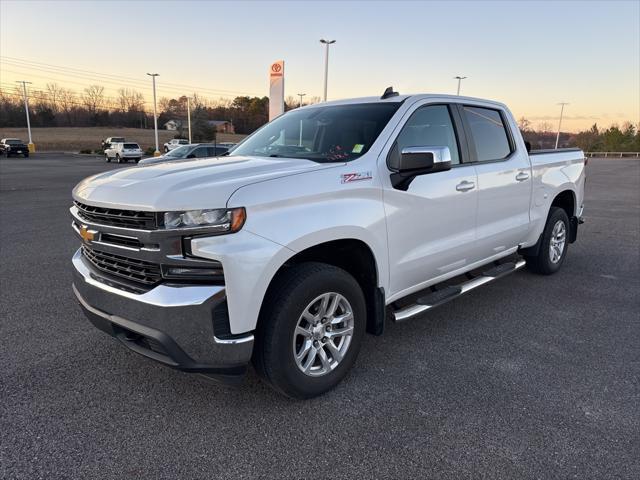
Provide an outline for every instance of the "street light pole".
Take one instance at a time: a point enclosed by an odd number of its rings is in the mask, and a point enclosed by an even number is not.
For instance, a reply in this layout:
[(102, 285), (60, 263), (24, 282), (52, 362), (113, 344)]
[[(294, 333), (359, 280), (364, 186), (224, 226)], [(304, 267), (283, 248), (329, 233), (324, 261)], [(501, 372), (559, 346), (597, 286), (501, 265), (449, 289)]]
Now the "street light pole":
[(26, 84), (31, 84), (31, 82), (25, 81), (17, 81), (17, 83), (21, 83), (23, 87), (24, 103), (25, 107), (26, 119), (28, 131), (28, 137), (29, 141), (28, 146), (29, 151), (32, 152), (36, 149), (32, 141), (32, 136), (31, 131), (29, 114), (28, 99), (27, 93)]
[(191, 98), (187, 97), (187, 105), (188, 125), (188, 130), (189, 142), (191, 145), (192, 141), (191, 120), (190, 107), (190, 99)]
[(459, 97), (460, 93), (461, 83), (462, 80), (468, 78), (465, 76), (466, 77), (460, 76), (453, 77), (458, 80), (457, 90), (457, 94)]
[(160, 156), (158, 137), (157, 111), (156, 102), (156, 77), (160, 75), (156, 73), (148, 73), (146, 74), (152, 77), (153, 85), (153, 97), (154, 119), (155, 141), (155, 148), (154, 155), (155, 157)]
[(328, 74), (329, 49), (330, 45), (336, 42), (336, 40), (329, 40), (321, 39), (320, 42), (325, 45), (325, 58), (324, 81), (324, 102), (328, 101), (327, 100), (327, 94)]
[(299, 106), (300, 107), (302, 107), (303, 97), (306, 96), (306, 93), (299, 93), (296, 95), (300, 97)]
[(557, 105), (561, 105), (561, 109), (559, 121), (558, 129), (555, 146), (555, 149), (558, 149), (560, 135), (561, 125), (562, 123), (564, 106), (570, 104), (566, 102), (561, 102)]

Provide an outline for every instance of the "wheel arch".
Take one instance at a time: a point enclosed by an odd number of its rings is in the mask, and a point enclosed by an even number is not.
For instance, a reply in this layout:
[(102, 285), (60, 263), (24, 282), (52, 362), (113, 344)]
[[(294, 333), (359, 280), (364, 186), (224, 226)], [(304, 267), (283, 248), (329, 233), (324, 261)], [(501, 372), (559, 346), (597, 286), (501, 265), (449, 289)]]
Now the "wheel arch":
[(276, 272), (271, 278), (263, 299), (261, 309), (265, 307), (265, 301), (271, 293), (272, 288), (279, 276), (292, 266), (307, 262), (318, 262), (335, 266), (344, 270), (354, 277), (360, 286), (365, 297), (367, 312), (367, 332), (377, 335), (382, 334), (384, 328), (385, 310), (384, 288), (380, 287), (380, 270), (373, 249), (365, 241), (355, 238), (341, 238), (318, 243), (296, 252), (280, 265)]
[(550, 205), (549, 210), (550, 213), (551, 207), (558, 207), (564, 209), (570, 219), (576, 215), (576, 196), (575, 192), (571, 189), (564, 189), (555, 196)]
[(522, 255), (529, 256), (534, 256), (538, 255), (544, 231), (544, 227), (551, 213), (552, 208), (556, 207), (564, 210), (569, 220), (569, 243), (575, 242), (577, 235), (577, 229), (578, 221), (576, 217), (576, 194), (573, 189), (565, 187), (560, 189), (548, 206), (546, 216), (544, 217), (543, 230), (540, 234), (535, 244), (525, 248), (521, 248), (519, 251)]

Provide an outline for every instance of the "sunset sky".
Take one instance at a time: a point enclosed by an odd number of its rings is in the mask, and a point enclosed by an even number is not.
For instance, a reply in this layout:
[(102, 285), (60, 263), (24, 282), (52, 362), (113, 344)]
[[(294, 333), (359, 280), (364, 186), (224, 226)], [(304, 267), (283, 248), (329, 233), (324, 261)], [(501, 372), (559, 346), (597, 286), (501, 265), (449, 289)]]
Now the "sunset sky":
[(135, 88), (152, 99), (148, 72), (158, 72), (158, 95), (173, 97), (196, 92), (210, 98), (268, 94), (267, 68), (272, 61), (284, 58), (286, 71), (285, 95), (321, 96), (324, 54), (319, 38), (337, 39), (337, 43), (330, 48), (329, 99), (381, 94), (389, 84), (402, 93), (456, 93), (456, 75), (465, 75), (461, 94), (499, 100), (509, 105), (517, 117), (526, 116), (534, 126), (546, 121), (556, 127), (560, 101), (568, 102), (563, 130), (576, 131), (597, 122), (601, 126), (627, 121), (640, 122), (640, 1), (498, 2), (164, 2), (156, 1), (46, 2), (1, 0), (0, 5), (0, 88), (15, 89), (15, 80), (29, 80), (36, 91), (51, 82), (79, 91), (91, 84), (102, 84), (111, 96), (120, 87)]

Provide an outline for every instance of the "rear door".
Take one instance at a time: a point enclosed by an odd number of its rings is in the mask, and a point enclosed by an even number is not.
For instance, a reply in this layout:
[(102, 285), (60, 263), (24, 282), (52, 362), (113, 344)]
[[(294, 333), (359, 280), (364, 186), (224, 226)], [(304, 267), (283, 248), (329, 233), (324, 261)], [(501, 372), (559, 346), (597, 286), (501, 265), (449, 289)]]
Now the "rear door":
[(406, 190), (395, 188), (386, 180), (383, 194), (387, 223), (390, 269), (391, 274), (389, 294), (401, 296), (420, 289), (424, 284), (466, 266), (474, 260), (474, 251), (477, 198), (477, 179), (474, 165), (465, 162), (468, 158), (466, 145), (455, 107), (445, 104), (430, 104), (422, 102), (410, 114), (387, 153), (383, 151), (384, 158), (379, 162), (386, 167), (385, 176), (391, 174), (386, 163), (389, 155), (394, 155), (405, 147), (447, 146), (450, 150), (452, 162), (451, 170), (416, 176)]
[(483, 258), (488, 258), (515, 247), (524, 239), (529, 227), (529, 219), (532, 178), (531, 166), (527, 152), (516, 147), (515, 138), (507, 114), (503, 110), (469, 105), (459, 105), (459, 110), (465, 126), (471, 155), (478, 177), (477, 245), (482, 253)]

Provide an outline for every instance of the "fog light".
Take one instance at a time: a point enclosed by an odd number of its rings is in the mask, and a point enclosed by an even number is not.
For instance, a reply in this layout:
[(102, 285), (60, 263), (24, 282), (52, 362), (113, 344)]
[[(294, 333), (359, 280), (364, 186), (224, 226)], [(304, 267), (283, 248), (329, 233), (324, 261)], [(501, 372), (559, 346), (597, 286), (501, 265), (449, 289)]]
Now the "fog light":
[(215, 262), (215, 264), (210, 267), (168, 266), (164, 265), (162, 268), (163, 278), (174, 280), (190, 280), (216, 282), (216, 283), (224, 281), (224, 275), (222, 266), (219, 262)]
[(218, 275), (222, 273), (221, 269), (209, 269), (203, 268), (199, 269), (193, 268), (168, 268), (166, 272), (168, 276), (192, 276), (203, 277), (215, 275)]

